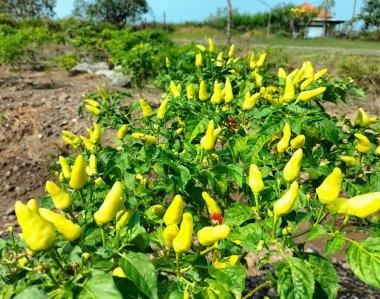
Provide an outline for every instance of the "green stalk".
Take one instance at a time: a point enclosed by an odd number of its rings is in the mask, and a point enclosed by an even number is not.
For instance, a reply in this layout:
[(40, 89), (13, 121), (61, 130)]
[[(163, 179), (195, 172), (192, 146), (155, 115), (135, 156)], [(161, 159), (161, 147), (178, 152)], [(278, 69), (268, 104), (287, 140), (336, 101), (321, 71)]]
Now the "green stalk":
[(177, 274), (177, 278), (180, 278), (181, 274), (179, 265), (180, 257), (180, 253), (176, 253), (176, 258)]
[(276, 237), (276, 229), (278, 218), (277, 214), (276, 216), (275, 214), (274, 217), (272, 231), (272, 239), (274, 239), (275, 241)]
[(101, 235), (103, 247), (107, 246), (106, 245), (105, 233), (104, 226), (100, 226)]
[(63, 272), (63, 273), (67, 274), (67, 273), (63, 266), (60, 262), (58, 258), (58, 253), (54, 247), (52, 249), (48, 251), (49, 256), (50, 256), (55, 263)]
[(254, 289), (243, 297), (243, 299), (245, 299), (250, 298), (253, 294), (266, 286), (272, 282), (268, 280), (268, 281), (265, 282), (261, 284)]

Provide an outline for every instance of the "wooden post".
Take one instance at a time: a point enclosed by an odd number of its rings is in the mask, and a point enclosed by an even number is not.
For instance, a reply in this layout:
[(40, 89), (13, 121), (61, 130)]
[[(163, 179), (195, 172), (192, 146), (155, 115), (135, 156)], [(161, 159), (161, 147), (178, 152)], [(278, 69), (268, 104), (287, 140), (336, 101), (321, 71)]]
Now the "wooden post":
[(231, 42), (231, 17), (232, 11), (231, 0), (227, 0), (228, 9), (227, 16), (227, 33), (226, 31), (227, 39), (227, 44), (230, 44)]

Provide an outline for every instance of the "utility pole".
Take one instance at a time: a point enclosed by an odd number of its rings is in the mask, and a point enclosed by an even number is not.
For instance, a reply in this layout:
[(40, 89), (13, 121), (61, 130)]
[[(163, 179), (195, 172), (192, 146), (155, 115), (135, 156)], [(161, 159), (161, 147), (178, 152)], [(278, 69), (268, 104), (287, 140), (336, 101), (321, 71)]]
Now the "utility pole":
[(350, 39), (352, 36), (354, 23), (353, 21), (355, 17), (356, 11), (356, 2), (358, 1), (354, 0), (353, 11), (352, 15), (351, 26), (349, 35)]
[(267, 4), (267, 3), (262, 0), (257, 0), (261, 3), (268, 8), (269, 8), (269, 13), (267, 27), (267, 31), (266, 36), (269, 37), (270, 33), (271, 21), (272, 7)]
[(227, 0), (228, 9), (227, 14), (227, 44), (230, 44), (231, 42), (231, 17), (232, 11), (231, 0)]

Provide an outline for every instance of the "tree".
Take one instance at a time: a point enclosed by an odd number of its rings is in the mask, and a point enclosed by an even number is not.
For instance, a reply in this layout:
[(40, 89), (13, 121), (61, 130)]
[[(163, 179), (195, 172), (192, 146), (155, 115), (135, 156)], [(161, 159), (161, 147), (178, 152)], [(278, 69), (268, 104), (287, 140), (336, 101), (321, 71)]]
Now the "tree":
[(0, 3), (0, 12), (13, 17), (20, 18), (28, 18), (49, 17), (53, 17), (55, 14), (54, 9), (56, 4), (56, 0), (2, 0)]
[(380, 0), (368, 0), (364, 1), (363, 6), (359, 15), (357, 18), (358, 19), (364, 22), (363, 29), (364, 32), (367, 32), (380, 26)]
[(80, 0), (76, 0), (74, 9), (73, 14), (77, 16), (84, 16), (89, 19), (95, 22), (101, 22), (105, 21), (115, 25), (119, 28), (121, 28), (128, 22), (134, 22), (138, 20), (144, 13), (147, 13), (149, 8), (146, 0), (98, 0), (90, 1)]

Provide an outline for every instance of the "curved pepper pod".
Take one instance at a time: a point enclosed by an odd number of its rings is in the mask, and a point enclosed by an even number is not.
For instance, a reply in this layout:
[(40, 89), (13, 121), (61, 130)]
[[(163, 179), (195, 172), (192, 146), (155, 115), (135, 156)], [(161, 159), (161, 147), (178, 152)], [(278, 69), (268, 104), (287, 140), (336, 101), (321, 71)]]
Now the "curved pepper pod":
[(89, 139), (83, 136), (80, 136), (81, 139), (84, 145), (87, 150), (91, 151), (93, 150), (95, 146), (93, 142)]
[(124, 138), (127, 134), (128, 129), (128, 125), (126, 124), (122, 125), (118, 130), (117, 133), (117, 137), (119, 140), (123, 140)]
[(100, 143), (102, 135), (102, 132), (100, 126), (96, 123), (94, 121), (93, 126), (92, 134), (90, 136), (90, 141), (94, 144)]
[(222, 103), (223, 99), (222, 97), (221, 86), (218, 82), (219, 81), (215, 81), (214, 86), (214, 90), (210, 100), (211, 103), (215, 105), (220, 104)]
[(281, 104), (282, 102), (289, 103), (294, 100), (295, 96), (295, 89), (293, 81), (291, 78), (287, 77), (286, 80), (284, 93), (280, 100)]
[(205, 80), (201, 80), (199, 90), (199, 100), (203, 102), (208, 100), (209, 98), (209, 93), (208, 95), (206, 85), (204, 81)]
[(341, 156), (341, 160), (345, 162), (347, 168), (348, 167), (355, 167), (357, 165), (357, 161), (354, 157), (348, 156)]
[(348, 199), (346, 198), (337, 198), (337, 199), (327, 205), (329, 212), (334, 215), (335, 214), (346, 214), (347, 210)]
[(286, 80), (287, 75), (285, 71), (281, 66), (278, 71), (277, 77), (278, 76), (280, 82), (285, 82)]
[(94, 218), (98, 225), (103, 225), (113, 220), (119, 211), (125, 210), (124, 201), (123, 203), (122, 185), (120, 181), (116, 181), (113, 186), (106, 196), (104, 201), (98, 211), (94, 213)]
[(29, 248), (35, 251), (44, 250), (50, 249), (53, 245), (56, 235), (53, 228), (51, 224), (46, 221), (37, 213), (19, 201), (16, 201), (15, 206), (15, 211), (18, 222), (22, 230), (23, 235), (26, 242)]
[(71, 169), (67, 161), (63, 156), (59, 156), (59, 162), (61, 166), (62, 172), (64, 176), (65, 179), (70, 179), (71, 175)]
[(242, 109), (245, 111), (249, 111), (253, 109), (256, 104), (257, 101), (260, 97), (260, 93), (255, 93), (252, 97), (248, 91), (245, 96), (245, 100), (242, 106)]
[(84, 186), (88, 181), (88, 177), (86, 171), (86, 167), (83, 156), (82, 155), (78, 155), (72, 168), (71, 179), (70, 177), (69, 185), (74, 189), (80, 189), (84, 187)]
[(179, 231), (177, 224), (171, 224), (164, 229), (163, 234), (163, 238), (167, 247), (170, 248), (172, 247), (173, 241), (174, 239), (177, 235)]
[(196, 67), (200, 68), (200, 66), (201, 68), (203, 64), (202, 53), (197, 53), (195, 56), (195, 63)]
[(274, 203), (274, 215), (279, 216), (285, 215), (291, 212), (291, 210), (292, 210), (298, 194), (298, 189), (299, 187), (297, 181), (294, 181), (291, 185), (288, 191), (279, 199)]
[(132, 137), (145, 143), (145, 145), (150, 146), (155, 145), (157, 141), (156, 142), (156, 137), (149, 135), (141, 133), (132, 133)]
[(179, 97), (180, 95), (180, 90), (179, 90), (177, 85), (175, 85), (174, 81), (171, 80), (170, 83), (169, 87), (171, 92), (174, 98), (175, 97)]
[(353, 135), (357, 138), (358, 142), (357, 146), (357, 150), (362, 153), (367, 153), (370, 151), (371, 147), (371, 143), (368, 138), (364, 135), (359, 133), (357, 133)]
[(208, 38), (209, 48), (209, 52), (211, 52), (211, 53), (215, 51), (215, 46), (212, 38)]
[(215, 144), (214, 135), (214, 122), (215, 121), (211, 120), (208, 125), (204, 139), (202, 138), (201, 142), (201, 146), (207, 151), (209, 151), (213, 150)]
[(71, 131), (62, 130), (63, 137), (62, 135), (62, 137), (65, 142), (71, 145), (76, 148), (80, 146), (81, 142), (80, 137), (79, 138), (76, 134), (69, 132)]
[(324, 93), (326, 89), (326, 87), (320, 87), (312, 90), (304, 91), (303, 91), (298, 95), (297, 100), (298, 101), (308, 102), (312, 100), (318, 96)]
[(311, 62), (310, 61), (306, 61), (305, 66), (304, 78), (309, 79), (309, 78), (313, 78), (314, 80), (314, 68)]
[(169, 206), (163, 218), (166, 225), (168, 226), (172, 224), (179, 224), (181, 220), (183, 212), (184, 206), (184, 202), (181, 196), (180, 195), (176, 195), (173, 200), (171, 204)]
[(216, 66), (220, 67), (223, 66), (223, 52), (220, 52), (217, 57), (216, 62)]
[(234, 95), (233, 97), (233, 92), (231, 82), (229, 77), (227, 77), (225, 83), (224, 91), (225, 91), (224, 97), (225, 103), (231, 103), (233, 101)]
[(340, 192), (342, 181), (342, 173), (340, 168), (334, 168), (333, 172), (327, 176), (320, 186), (316, 189), (316, 192), (318, 196), (319, 200), (322, 204), (327, 204), (332, 202), (338, 198)]
[(295, 180), (298, 176), (300, 171), (302, 158), (303, 154), (303, 150), (299, 147), (294, 153), (290, 159), (285, 166), (283, 172), (284, 177), (287, 182), (291, 182)]
[(116, 228), (120, 230), (121, 229), (127, 225), (134, 214), (135, 211), (131, 209), (127, 209), (129, 210), (123, 211), (121, 216), (116, 223)]
[(47, 181), (45, 186), (45, 190), (48, 192), (51, 197), (56, 208), (60, 210), (67, 210), (71, 208), (72, 200), (71, 196), (57, 186), (54, 182), (50, 181)]
[(306, 139), (304, 135), (298, 135), (297, 137), (293, 138), (290, 142), (291, 146), (295, 149), (297, 149), (303, 147), (305, 143)]
[(197, 238), (200, 244), (204, 246), (210, 246), (223, 239), (227, 238), (231, 231), (231, 228), (227, 225), (223, 224), (218, 226), (210, 227), (205, 227), (201, 229), (197, 232)]
[(141, 109), (144, 117), (147, 118), (151, 118), (153, 116), (153, 112), (151, 107), (146, 101), (141, 98), (140, 99), (139, 101)]
[(327, 73), (328, 69), (326, 68), (324, 69), (323, 69), (314, 74), (314, 78), (313, 76), (314, 81), (316, 81), (322, 77)]
[(255, 164), (251, 164), (250, 167), (249, 175), (248, 180), (248, 184), (254, 194), (258, 194), (263, 190), (264, 186), (263, 180), (262, 179), (262, 175), (259, 169)]
[(372, 124), (376, 122), (377, 120), (377, 118), (368, 118), (367, 114), (366, 113), (363, 108), (359, 108), (357, 115), (354, 121), (354, 124), (358, 125), (362, 127), (367, 127)]
[(95, 115), (99, 115), (100, 113), (100, 109), (91, 105), (85, 105), (85, 108), (90, 112)]
[(259, 58), (256, 63), (257, 68), (258, 67), (262, 67), (264, 65), (267, 55), (267, 53), (264, 53), (260, 54)]
[(372, 192), (374, 193), (369, 193), (357, 196), (354, 197), (349, 199), (347, 203), (347, 214), (350, 215), (356, 216), (361, 218), (365, 218), (375, 213), (380, 210), (380, 192)]
[(161, 104), (159, 108), (158, 107), (157, 115), (157, 119), (162, 120), (164, 118), (168, 103), (169, 103), (169, 100), (167, 99), (165, 99)]
[(235, 44), (232, 44), (230, 48), (228, 53), (228, 57), (234, 57), (235, 51)]
[(73, 242), (80, 238), (81, 236), (81, 227), (70, 220), (66, 219), (63, 215), (58, 214), (50, 210), (43, 208), (39, 208), (39, 212), (42, 218), (48, 222), (54, 225), (55, 228), (61, 233), (65, 240), (72, 242)]
[(184, 213), (179, 232), (173, 240), (173, 248), (176, 253), (182, 253), (186, 252), (190, 249), (192, 241), (193, 227), (193, 218), (191, 214), (189, 213)]
[(280, 154), (281, 153), (285, 152), (288, 147), (289, 147), (289, 143), (291, 135), (291, 128), (289, 124), (290, 123), (286, 123), (283, 129), (283, 136), (280, 140), (277, 145), (277, 150)]
[(196, 96), (196, 92), (194, 84), (190, 83), (187, 87), (186, 89), (187, 97), (190, 100), (194, 100)]
[(215, 213), (221, 215), (222, 213), (222, 212), (216, 201), (206, 192), (202, 192), (202, 197), (205, 201), (208, 211), (211, 216)]
[(97, 165), (96, 156), (91, 154), (89, 160), (89, 166), (86, 166), (86, 172), (88, 176), (94, 176), (97, 172)]

